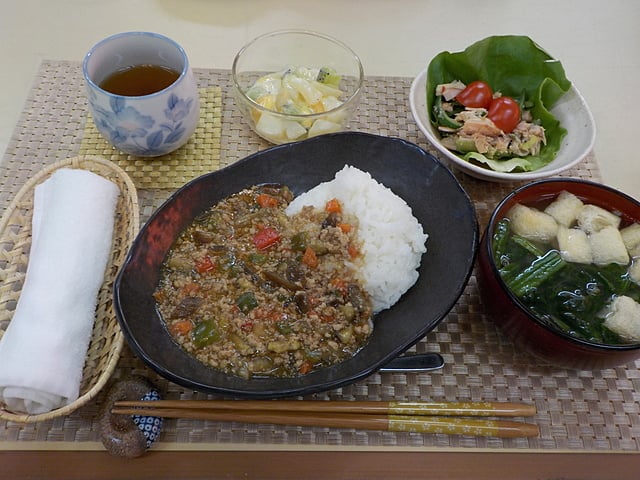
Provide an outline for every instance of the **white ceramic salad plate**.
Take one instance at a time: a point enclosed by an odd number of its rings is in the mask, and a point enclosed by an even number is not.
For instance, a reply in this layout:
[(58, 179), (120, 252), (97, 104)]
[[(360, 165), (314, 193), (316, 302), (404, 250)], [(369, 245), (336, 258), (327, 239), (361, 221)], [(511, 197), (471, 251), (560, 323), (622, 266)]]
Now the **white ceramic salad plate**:
[(497, 172), (466, 161), (442, 145), (437, 128), (431, 123), (427, 109), (427, 94), (426, 90), (427, 76), (427, 67), (413, 80), (410, 91), (410, 106), (412, 114), (419, 128), (434, 147), (454, 166), (460, 170), (476, 178), (496, 182), (510, 182), (529, 181), (557, 175), (573, 167), (585, 158), (591, 151), (595, 142), (596, 132), (595, 123), (591, 112), (585, 100), (578, 90), (573, 85), (549, 111), (560, 121), (562, 126), (568, 131), (554, 160), (540, 169), (528, 172)]

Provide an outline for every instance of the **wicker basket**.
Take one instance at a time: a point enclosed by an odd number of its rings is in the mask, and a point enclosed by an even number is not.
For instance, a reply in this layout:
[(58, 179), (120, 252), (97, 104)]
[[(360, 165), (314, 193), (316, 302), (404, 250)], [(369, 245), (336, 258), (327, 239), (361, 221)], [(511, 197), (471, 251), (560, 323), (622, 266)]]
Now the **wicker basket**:
[(106, 268), (104, 281), (98, 295), (96, 318), (84, 368), (78, 399), (68, 405), (44, 414), (33, 415), (13, 413), (0, 406), (0, 418), (20, 422), (37, 422), (69, 414), (95, 397), (108, 380), (116, 367), (123, 345), (123, 337), (113, 310), (112, 288), (117, 273), (139, 228), (139, 211), (137, 194), (134, 184), (123, 170), (113, 163), (102, 158), (93, 156), (77, 156), (48, 166), (30, 179), (21, 189), (7, 208), (0, 222), (0, 336), (4, 334), (11, 320), (20, 294), (26, 271), (30, 247), (34, 188), (60, 168), (77, 168), (91, 171), (112, 181), (120, 188), (121, 194), (117, 204), (112, 251)]

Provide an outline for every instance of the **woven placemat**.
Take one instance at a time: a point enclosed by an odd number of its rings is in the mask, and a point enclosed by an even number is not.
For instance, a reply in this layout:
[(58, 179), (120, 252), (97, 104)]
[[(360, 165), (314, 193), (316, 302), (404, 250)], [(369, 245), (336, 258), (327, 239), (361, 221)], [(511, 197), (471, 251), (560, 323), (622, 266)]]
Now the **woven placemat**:
[[(177, 449), (273, 448), (432, 448), (446, 450), (461, 448), (532, 451), (577, 451), (640, 452), (640, 363), (599, 371), (582, 371), (559, 369), (537, 364), (536, 360), (518, 350), (495, 327), (480, 300), (474, 271), (460, 299), (444, 321), (412, 348), (411, 352), (440, 352), (446, 363), (443, 369), (429, 373), (376, 373), (357, 383), (308, 397), (325, 400), (452, 400), (522, 401), (536, 404), (538, 414), (531, 420), (540, 426), (541, 436), (536, 438), (505, 439), (304, 427), (262, 425), (186, 420), (166, 420), (158, 448)], [(76, 62), (45, 61), (42, 65), (4, 158), (4, 165), (0, 175), (0, 206), (5, 207), (23, 182), (46, 164), (77, 153), (82, 142), (87, 114), (83, 93), (80, 65)], [(408, 100), (411, 78), (367, 76), (361, 104), (349, 128), (409, 140), (438, 156), (415, 126), (409, 109)], [(78, 442), (87, 445), (100, 441), (96, 419), (103, 399), (103, 394), (68, 417), (27, 425), (0, 421), (0, 443), (15, 448), (77, 448)], [(201, 88), (220, 87), (222, 108), (220, 168), (270, 145), (251, 132), (235, 107), (231, 92), (230, 73), (226, 70), (195, 70)], [(518, 185), (482, 182), (454, 170), (455, 175), (474, 201), (480, 225), (484, 227), (490, 213), (500, 199)], [(155, 375), (125, 347), (112, 380), (131, 374), (144, 374), (154, 381), (168, 399), (214, 398), (188, 390)], [(140, 218), (143, 222), (172, 192), (168, 189), (139, 189)], [(564, 175), (601, 180), (596, 158), (591, 155)]]
[(194, 133), (184, 146), (169, 154), (153, 158), (137, 157), (120, 152), (109, 144), (98, 131), (90, 115), (86, 122), (79, 150), (79, 154), (99, 155), (112, 161), (125, 170), (137, 187), (143, 189), (176, 189), (193, 179), (205, 173), (219, 169), (221, 128), (221, 87), (208, 87), (200, 89), (201, 114), (199, 122)]

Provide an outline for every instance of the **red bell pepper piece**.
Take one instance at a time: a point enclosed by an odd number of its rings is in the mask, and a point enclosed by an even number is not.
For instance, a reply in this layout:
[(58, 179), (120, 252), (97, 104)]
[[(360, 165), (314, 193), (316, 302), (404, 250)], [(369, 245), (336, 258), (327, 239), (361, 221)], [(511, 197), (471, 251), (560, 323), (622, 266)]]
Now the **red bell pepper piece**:
[(196, 261), (195, 266), (196, 271), (201, 274), (214, 270), (217, 266), (213, 262), (209, 256), (203, 258)]
[(281, 238), (280, 233), (272, 227), (265, 227), (257, 232), (253, 237), (253, 241), (255, 245), (259, 250), (263, 250), (273, 245), (278, 242)]

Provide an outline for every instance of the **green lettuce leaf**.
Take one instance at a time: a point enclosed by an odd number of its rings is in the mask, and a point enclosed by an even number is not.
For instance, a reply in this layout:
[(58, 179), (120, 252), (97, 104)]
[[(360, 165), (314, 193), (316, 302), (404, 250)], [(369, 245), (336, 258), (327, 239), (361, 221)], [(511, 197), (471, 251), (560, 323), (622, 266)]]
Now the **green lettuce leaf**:
[(467, 160), (479, 160), (494, 170), (507, 171), (529, 171), (538, 169), (549, 163), (554, 159), (567, 132), (549, 110), (571, 87), (571, 83), (565, 75), (564, 69), (560, 62), (552, 57), (527, 36), (506, 35), (489, 37), (477, 42), (460, 52), (441, 52), (429, 64), (427, 75), (427, 106), (432, 124), (438, 126), (432, 113), (436, 85), (459, 80), (467, 84), (475, 80), (482, 80), (488, 83), (494, 90), (515, 98), (521, 97), (524, 93), (526, 99), (533, 104), (531, 111), (534, 118), (540, 120), (546, 131), (547, 145), (542, 148), (539, 155), (526, 157), (527, 162), (517, 162), (494, 169), (496, 162), (505, 162), (511, 159), (489, 160), (482, 160), (475, 155), (459, 155)]
[(509, 172), (518, 170), (523, 171), (528, 171), (532, 170), (532, 166), (527, 158), (516, 157), (506, 160), (502, 159), (498, 160), (493, 160), (486, 157), (482, 154), (477, 152), (469, 152), (462, 157), (466, 160), (474, 160), (479, 163), (483, 163), (493, 170), (500, 172)]

